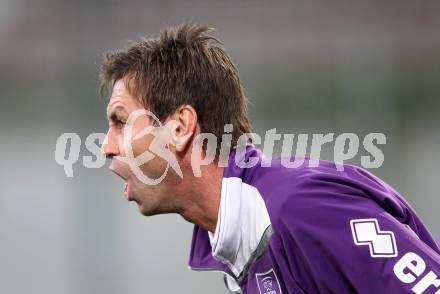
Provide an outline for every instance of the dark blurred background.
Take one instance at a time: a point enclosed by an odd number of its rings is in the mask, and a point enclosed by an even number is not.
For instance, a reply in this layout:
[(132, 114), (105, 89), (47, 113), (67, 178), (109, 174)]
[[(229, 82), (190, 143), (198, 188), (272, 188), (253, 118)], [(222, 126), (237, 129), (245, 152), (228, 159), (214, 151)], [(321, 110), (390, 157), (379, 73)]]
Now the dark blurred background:
[[(156, 1), (43, 1), (0, 0), (0, 108), (0, 119), (2, 163), (0, 169), (2, 193), (0, 200), (0, 293), (226, 293), (220, 274), (190, 272), (187, 267), (192, 226), (178, 216), (141, 217), (135, 204), (127, 203), (123, 195), (123, 182), (104, 167), (99, 169), (86, 169), (82, 164), (82, 156), (91, 154), (84, 147), (84, 140), (91, 132), (106, 132), (105, 100), (97, 98), (98, 74), (102, 52), (126, 46), (126, 41), (157, 33), (162, 28), (188, 20), (204, 23), (217, 28), (217, 34), (238, 66), (251, 104), (249, 109), (254, 128), (263, 135), (266, 130), (276, 127), (278, 132), (299, 133), (356, 132), (361, 138), (369, 132), (381, 132), (387, 135), (387, 145), (381, 146), (385, 160), (380, 168), (370, 170), (396, 188), (416, 209), (436, 237), (440, 238), (439, 195), (436, 185), (440, 179), (439, 133), (440, 91), (440, 1), (433, 1)], [(77, 132), (82, 140), (80, 159), (74, 166), (74, 177), (69, 179), (54, 158), (56, 139), (64, 132)], [(363, 148), (351, 162), (359, 165)], [(332, 159), (329, 150), (324, 150), (324, 158)]]

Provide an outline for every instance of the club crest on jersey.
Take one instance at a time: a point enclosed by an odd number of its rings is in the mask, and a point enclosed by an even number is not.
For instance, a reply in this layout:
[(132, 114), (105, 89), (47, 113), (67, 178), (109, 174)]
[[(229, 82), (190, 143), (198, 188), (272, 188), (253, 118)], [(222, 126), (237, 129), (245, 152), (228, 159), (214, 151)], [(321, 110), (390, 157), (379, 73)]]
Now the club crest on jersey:
[(377, 219), (356, 219), (350, 221), (351, 230), (354, 242), (357, 245), (367, 245), (369, 248), (371, 258), (372, 257), (396, 257), (398, 253), (397, 252), (395, 237), (393, 231), (384, 231), (380, 230), (379, 225)]
[(273, 269), (270, 269), (270, 270), (264, 273), (256, 273), (256, 277), (259, 290), (259, 294), (282, 294), (280, 285), (277, 277)]

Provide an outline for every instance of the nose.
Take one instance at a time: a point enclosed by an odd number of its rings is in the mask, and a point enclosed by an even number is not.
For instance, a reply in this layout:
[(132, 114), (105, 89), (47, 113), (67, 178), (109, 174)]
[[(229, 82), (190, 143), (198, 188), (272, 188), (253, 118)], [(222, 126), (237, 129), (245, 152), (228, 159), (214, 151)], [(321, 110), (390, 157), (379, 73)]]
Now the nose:
[(111, 158), (115, 156), (119, 155), (118, 141), (114, 134), (111, 130), (109, 130), (106, 135), (101, 147), (101, 153), (107, 157), (105, 158)]

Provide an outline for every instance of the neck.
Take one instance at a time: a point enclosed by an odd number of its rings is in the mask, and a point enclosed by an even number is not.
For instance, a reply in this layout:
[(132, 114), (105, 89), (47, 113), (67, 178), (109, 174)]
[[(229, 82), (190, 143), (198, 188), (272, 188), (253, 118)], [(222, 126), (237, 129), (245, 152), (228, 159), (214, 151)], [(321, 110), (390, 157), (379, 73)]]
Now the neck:
[[(185, 200), (182, 204), (182, 208), (180, 212), (183, 218), (190, 222), (195, 224), (202, 228), (214, 233), (216, 227), (220, 202), (222, 181), (224, 168), (214, 163), (201, 167), (202, 177), (194, 177), (191, 169), (186, 173), (189, 174), (179, 187), (175, 187), (180, 191), (185, 191)], [(182, 187), (183, 185), (187, 187)]]

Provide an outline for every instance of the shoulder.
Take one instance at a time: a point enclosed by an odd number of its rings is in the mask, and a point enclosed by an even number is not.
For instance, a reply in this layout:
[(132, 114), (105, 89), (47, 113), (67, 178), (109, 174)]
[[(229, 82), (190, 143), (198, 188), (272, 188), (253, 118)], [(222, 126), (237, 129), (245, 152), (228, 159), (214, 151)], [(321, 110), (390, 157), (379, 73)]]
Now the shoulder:
[[(401, 222), (407, 222), (408, 211), (412, 212), (408, 203), (392, 188), (386, 183), (360, 167), (352, 165), (337, 165), (333, 162), (322, 160), (312, 160), (308, 158), (275, 158), (267, 161), (260, 150), (248, 146), (245, 152), (237, 152), (230, 157), (228, 166), (225, 170), (225, 177), (235, 177), (257, 189), (264, 201), (273, 224), (286, 221), (298, 223), (304, 222), (312, 218), (324, 221), (332, 216), (332, 211), (339, 211), (343, 213), (350, 214), (354, 211), (374, 209), (388, 212)], [(252, 166), (243, 167), (248, 164)], [(290, 162), (295, 164), (285, 164)]]
[(273, 225), (277, 226), (281, 223), (288, 223), (292, 226), (297, 226), (303, 223), (319, 225), (323, 222), (340, 218), (367, 214), (372, 211), (386, 211), (402, 222), (406, 219), (408, 205), (398, 193), (383, 181), (361, 168), (351, 165), (344, 165), (343, 170), (337, 169), (334, 163), (327, 161), (319, 161), (317, 166), (311, 166), (307, 158), (299, 168), (286, 168), (280, 164), (280, 159), (274, 159), (271, 167), (259, 167), (253, 170), (246, 180), (259, 190), (266, 204)]

